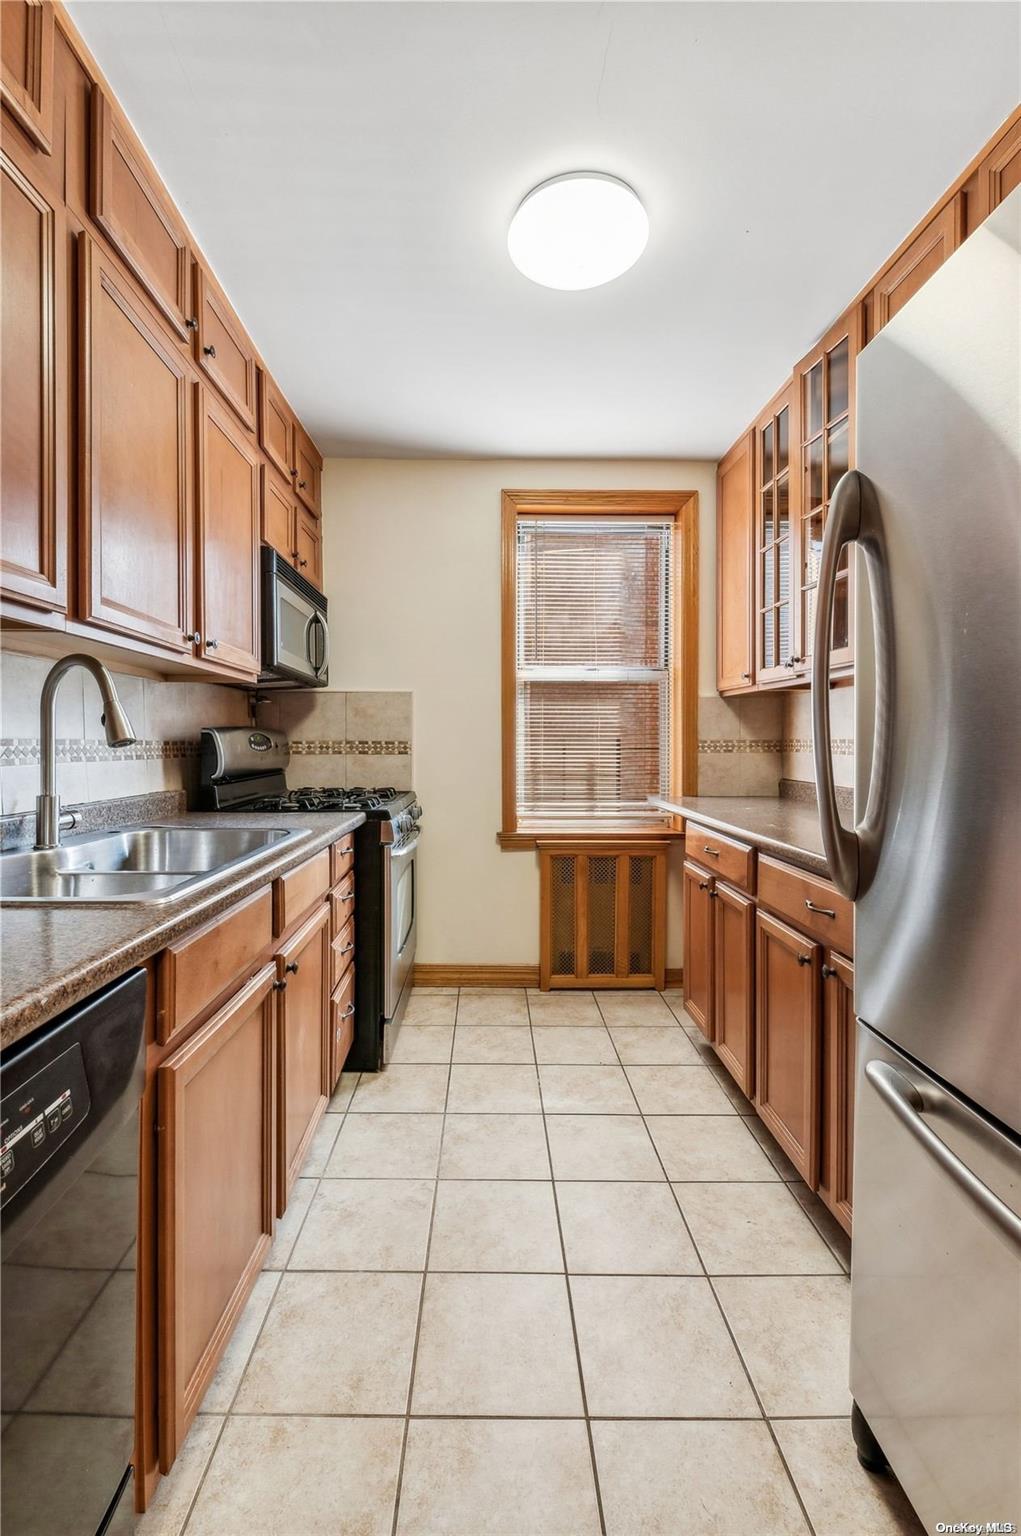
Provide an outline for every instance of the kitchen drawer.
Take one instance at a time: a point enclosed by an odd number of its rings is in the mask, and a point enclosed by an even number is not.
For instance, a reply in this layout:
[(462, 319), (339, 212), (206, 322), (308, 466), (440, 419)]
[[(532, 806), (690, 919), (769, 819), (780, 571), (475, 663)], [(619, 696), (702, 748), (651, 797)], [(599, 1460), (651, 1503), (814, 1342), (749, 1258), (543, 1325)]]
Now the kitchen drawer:
[(685, 854), (687, 858), (749, 892), (754, 894), (755, 855), (754, 848), (688, 820), (685, 830)]
[(330, 849), (331, 863), (331, 872), (330, 877), (331, 885), (335, 885), (353, 869), (354, 859), (354, 835), (351, 831), (333, 844)]
[(355, 969), (352, 964), (347, 969), (341, 981), (332, 994), (330, 1002), (330, 1085), (332, 1090), (340, 1076), (354, 1038), (354, 1001)]
[(268, 885), (206, 925), (166, 948), (158, 959), (157, 978), (156, 1036), (159, 1044), (166, 1044), (182, 1031), (250, 968), (254, 973), (260, 956), (268, 949), (273, 937), (273, 896)]
[(279, 936), (309, 911), (316, 901), (324, 897), (329, 887), (330, 860), (328, 849), (324, 849), (274, 883), (274, 932)]
[(758, 901), (761, 906), (769, 908), (815, 938), (849, 956), (853, 953), (853, 905), (828, 882), (763, 855), (758, 862)]
[(345, 925), (331, 941), (331, 987), (336, 987), (352, 962), (355, 942), (354, 920), (352, 915)]
[(346, 878), (330, 891), (331, 915), (332, 913), (331, 932), (335, 937), (340, 933), (353, 915), (355, 895), (354, 873), (349, 873)]

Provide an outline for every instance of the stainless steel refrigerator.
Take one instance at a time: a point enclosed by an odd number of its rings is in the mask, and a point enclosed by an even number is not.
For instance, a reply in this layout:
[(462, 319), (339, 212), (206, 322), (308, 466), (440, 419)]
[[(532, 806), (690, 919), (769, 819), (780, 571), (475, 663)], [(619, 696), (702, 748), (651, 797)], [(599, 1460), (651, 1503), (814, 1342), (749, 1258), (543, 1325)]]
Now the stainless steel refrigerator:
[[(822, 552), (813, 683), (817, 783), (824, 840), (839, 885), (856, 901), (855, 1004), (858, 1026), (853, 1193), (851, 1383), (859, 1454), (868, 1465), (888, 1460), (929, 1532), (940, 1522), (1004, 1522), (988, 1529), (1021, 1529), (1021, 550), (1021, 187), (973, 234), (863, 351), (857, 362), (857, 470), (845, 476), (835, 495)], [(856, 830), (840, 828), (832, 789), (826, 669), (827, 619), (840, 549), (853, 541), (857, 577)]]

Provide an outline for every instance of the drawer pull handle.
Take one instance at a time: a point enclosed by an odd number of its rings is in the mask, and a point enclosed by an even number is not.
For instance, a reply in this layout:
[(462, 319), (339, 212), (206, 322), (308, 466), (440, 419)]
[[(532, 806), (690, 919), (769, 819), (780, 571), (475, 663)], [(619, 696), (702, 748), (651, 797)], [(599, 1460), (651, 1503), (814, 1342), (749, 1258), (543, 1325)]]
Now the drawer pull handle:
[(355, 1010), (353, 1002), (348, 1004), (344, 1011), (340, 1016), (342, 1020), (352, 1016)]
[(720, 857), (720, 850), (714, 848), (707, 844), (703, 848), (703, 852), (713, 857)]
[(797, 961), (799, 965), (803, 966), (811, 963), (811, 955), (808, 955), (799, 953), (797, 956)]
[(339, 900), (343, 902), (350, 902), (354, 900), (354, 895), (353, 891), (349, 893), (341, 896), (340, 895)]
[(345, 847), (339, 848), (338, 852), (340, 856), (346, 856), (353, 853), (353, 845), (346, 845)]
[(354, 944), (353, 941), (338, 950), (338, 954), (342, 955), (348, 953), (354, 949)]
[(805, 899), (805, 907), (810, 911), (818, 915), (822, 915), (835, 920), (836, 914), (835, 909), (825, 908), (814, 903), (809, 899)]
[(299, 969), (299, 963), (295, 961), (292, 961), (285, 964), (285, 973), (292, 974), (297, 974)]

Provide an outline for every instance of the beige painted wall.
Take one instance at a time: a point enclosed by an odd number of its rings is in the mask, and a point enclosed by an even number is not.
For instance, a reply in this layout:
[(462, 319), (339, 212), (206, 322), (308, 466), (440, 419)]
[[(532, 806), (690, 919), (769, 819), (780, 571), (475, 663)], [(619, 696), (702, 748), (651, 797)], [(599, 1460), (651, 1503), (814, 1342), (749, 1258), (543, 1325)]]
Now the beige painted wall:
[[(349, 690), (408, 690), (413, 693), (414, 782), (426, 810), (421, 861), (422, 899), (417, 958), (426, 963), (536, 964), (538, 960), (538, 879), (536, 855), (529, 852), (504, 853), (497, 846), (501, 791), (500, 668), (500, 492), (505, 488), (696, 490), (700, 500), (700, 694), (714, 691), (715, 467), (709, 462), (397, 460), (330, 460), (324, 471), (325, 584), (331, 607), (331, 686)], [(673, 887), (668, 962), (680, 964), (680, 902)]]

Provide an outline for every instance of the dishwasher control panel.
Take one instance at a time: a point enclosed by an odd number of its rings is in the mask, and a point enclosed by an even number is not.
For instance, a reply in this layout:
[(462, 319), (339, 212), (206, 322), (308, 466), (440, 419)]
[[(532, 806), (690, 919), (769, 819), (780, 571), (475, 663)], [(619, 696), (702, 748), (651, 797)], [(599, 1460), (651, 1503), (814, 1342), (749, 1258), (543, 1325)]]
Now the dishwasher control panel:
[(42, 1168), (67, 1140), (86, 1117), (91, 1106), (81, 1046), (75, 1043), (0, 1101), (0, 1206), (6, 1205)]

